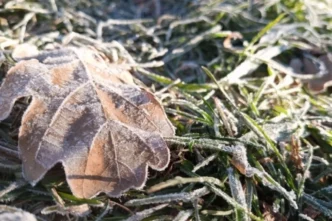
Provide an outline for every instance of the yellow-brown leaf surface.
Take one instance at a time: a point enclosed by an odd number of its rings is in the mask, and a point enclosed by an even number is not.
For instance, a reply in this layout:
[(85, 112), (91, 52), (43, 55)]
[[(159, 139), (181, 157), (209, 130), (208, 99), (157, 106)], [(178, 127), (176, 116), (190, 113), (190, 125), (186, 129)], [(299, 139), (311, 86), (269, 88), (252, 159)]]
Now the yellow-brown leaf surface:
[(124, 191), (130, 188), (141, 188), (145, 184), (148, 166), (156, 170), (163, 170), (169, 163), (169, 150), (162, 136), (174, 136), (174, 128), (170, 123), (162, 107), (153, 94), (135, 85), (126, 65), (122, 64), (112, 64), (106, 61), (94, 50), (85, 48), (66, 48), (57, 50), (42, 52), (35, 56), (20, 60), (14, 67), (10, 69), (0, 89), (0, 120), (5, 119), (10, 113), (15, 101), (21, 97), (32, 96), (32, 101), (23, 117), (19, 135), (19, 149), (23, 164), (23, 175), (34, 186), (56, 163), (61, 162), (64, 167), (68, 183), (74, 195), (78, 197), (90, 198), (103, 191), (111, 196), (119, 196)]

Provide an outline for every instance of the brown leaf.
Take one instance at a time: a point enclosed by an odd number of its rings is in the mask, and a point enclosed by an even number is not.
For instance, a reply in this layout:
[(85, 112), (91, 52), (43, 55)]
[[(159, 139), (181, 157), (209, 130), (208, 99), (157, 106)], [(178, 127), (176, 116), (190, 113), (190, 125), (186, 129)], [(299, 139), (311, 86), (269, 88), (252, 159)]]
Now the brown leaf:
[[(326, 90), (326, 88), (332, 85), (332, 54), (324, 54), (326, 55), (322, 55), (318, 58), (325, 66), (327, 73), (320, 77), (312, 79), (307, 82), (308, 84), (309, 89), (313, 91), (314, 92), (322, 92)], [(299, 72), (305, 74), (316, 74), (320, 72), (319, 68), (313, 63), (313, 61), (305, 57), (304, 56), (303, 60), (296, 58), (292, 59), (290, 63), (290, 66), (297, 72)]]
[(5, 221), (37, 221), (36, 217), (32, 214), (27, 212), (22, 211), (20, 212), (16, 212), (8, 213), (10, 212), (1, 213), (0, 216), (0, 220)]
[[(308, 84), (310, 89), (317, 92), (325, 91), (325, 90), (327, 87), (332, 85), (332, 54), (327, 54), (319, 57), (319, 61), (320, 59), (324, 64), (327, 70), (327, 75), (326, 73), (323, 77), (311, 80)], [(309, 59), (305, 58), (304, 61), (304, 70), (308, 73), (317, 73), (319, 70)]]
[(96, 52), (90, 49), (67, 48), (41, 53), (35, 57), (20, 61), (8, 72), (7, 76), (0, 89), (0, 120), (5, 119), (9, 114), (15, 101), (21, 97), (32, 96), (32, 101), (23, 117), (19, 135), (19, 149), (23, 164), (23, 175), (34, 186), (49, 169), (59, 162), (63, 164), (69, 185), (74, 195), (78, 197), (90, 198), (101, 192), (105, 192), (111, 196), (119, 196), (124, 191), (130, 188), (141, 188), (146, 182), (148, 165), (156, 170), (162, 170), (169, 164), (169, 151), (162, 136), (174, 136), (174, 128), (170, 123), (162, 107), (153, 94), (135, 85), (126, 65), (122, 64), (111, 64), (107, 62)]
[(301, 143), (300, 139), (295, 136), (292, 136), (291, 145), (291, 152), (290, 159), (293, 163), (297, 170), (303, 170), (303, 166), (301, 154)]
[(318, 216), (322, 213), (318, 211), (312, 207), (310, 206), (306, 206), (308, 207), (304, 208), (303, 213), (310, 217), (310, 218), (314, 219), (318, 217)]
[(231, 32), (225, 39), (223, 43), (224, 48), (231, 49), (235, 49), (233, 45), (232, 44), (232, 40), (244, 39), (243, 38), (243, 37), (241, 33), (237, 32)]
[(265, 202), (263, 202), (263, 211), (264, 209), (263, 216), (265, 221), (285, 221), (288, 219), (282, 214), (278, 212), (274, 212), (272, 206), (271, 206)]
[(37, 47), (34, 45), (26, 43), (22, 43), (24, 44), (17, 45), (13, 51), (12, 53), (12, 57), (17, 60), (21, 60), (19, 59), (26, 57), (30, 57), (38, 55), (39, 52)]

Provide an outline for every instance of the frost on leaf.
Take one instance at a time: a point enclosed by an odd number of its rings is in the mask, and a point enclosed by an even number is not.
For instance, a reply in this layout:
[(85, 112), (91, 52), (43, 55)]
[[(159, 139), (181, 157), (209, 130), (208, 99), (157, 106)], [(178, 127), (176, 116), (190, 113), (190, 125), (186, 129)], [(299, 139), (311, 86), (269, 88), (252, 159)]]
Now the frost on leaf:
[(66, 48), (57, 50), (44, 52), (32, 57), (22, 60), (10, 69), (0, 89), (0, 120), (5, 119), (9, 115), (15, 101), (20, 97), (31, 96), (32, 100), (23, 117), (19, 135), (19, 149), (23, 164), (23, 175), (32, 185), (36, 184), (52, 166), (59, 162), (63, 164), (68, 183), (74, 195), (78, 197), (90, 198), (103, 191), (111, 196), (119, 196), (124, 191), (130, 188), (141, 188), (145, 184), (148, 166), (156, 170), (162, 170), (168, 165), (170, 153), (162, 136), (174, 136), (174, 129), (168, 120), (162, 107), (153, 94), (135, 85), (126, 65), (122, 64), (111, 64), (104, 59), (96, 52), (91, 49)]

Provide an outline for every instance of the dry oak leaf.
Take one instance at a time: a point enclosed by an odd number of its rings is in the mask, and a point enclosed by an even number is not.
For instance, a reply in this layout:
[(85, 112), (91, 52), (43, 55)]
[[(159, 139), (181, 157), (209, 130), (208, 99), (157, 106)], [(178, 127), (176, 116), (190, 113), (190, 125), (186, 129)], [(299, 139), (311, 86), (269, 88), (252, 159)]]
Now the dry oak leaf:
[(169, 121), (161, 105), (153, 95), (146, 90), (135, 85), (126, 64), (111, 64), (95, 51), (87, 48), (66, 48), (57, 50), (43, 52), (35, 56), (20, 61), (10, 69), (0, 89), (0, 120), (5, 119), (9, 115), (15, 101), (21, 97), (32, 96), (32, 100), (23, 117), (20, 129), (18, 146), (23, 165), (23, 175), (32, 185), (36, 184), (52, 166), (59, 162), (63, 164), (68, 184), (76, 197), (90, 198), (101, 192), (105, 192), (110, 196), (120, 196), (122, 192), (130, 188), (142, 188), (146, 182), (148, 166), (156, 170), (163, 170), (168, 165), (170, 156), (169, 150), (162, 136), (174, 136), (174, 128)]

